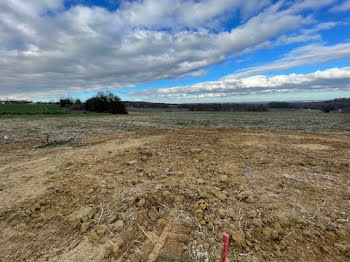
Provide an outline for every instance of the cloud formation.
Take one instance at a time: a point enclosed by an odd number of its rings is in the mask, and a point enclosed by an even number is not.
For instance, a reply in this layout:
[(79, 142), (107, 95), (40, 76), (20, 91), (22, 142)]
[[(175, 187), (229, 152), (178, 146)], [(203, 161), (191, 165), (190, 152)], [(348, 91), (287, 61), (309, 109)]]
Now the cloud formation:
[(346, 0), (344, 1), (340, 4), (335, 6), (330, 9), (331, 12), (344, 12), (350, 10), (350, 0)]
[(288, 93), (307, 91), (329, 91), (350, 90), (350, 67), (344, 67), (342, 68), (333, 68), (308, 74), (300, 74), (278, 75), (271, 77), (260, 75), (242, 78), (227, 77), (217, 81), (204, 82), (188, 86), (136, 91), (130, 92), (130, 95), (142, 96), (145, 100), (161, 99), (165, 100), (176, 99), (183, 99), (224, 97), (248, 95), (265, 94)]
[[(111, 11), (101, 7), (76, 5), (66, 10), (62, 0), (51, 1), (47, 0), (24, 1), (20, 0), (0, 1), (0, 97), (9, 96), (27, 98), (36, 98), (36, 96), (56, 97), (71, 92), (94, 91), (130, 87), (136, 84), (188, 75), (199, 76), (204, 74), (203, 68), (223, 61), (230, 57), (264, 47), (264, 43), (297, 30), (306, 25), (311, 25), (316, 22), (313, 17), (303, 11), (330, 5), (334, 0), (319, 1), (309, 0), (292, 3), (281, 1), (273, 4), (271, 0), (186, 0), (166, 0), (122, 1), (119, 8)], [(239, 25), (232, 29), (225, 29), (224, 21), (239, 20)], [(303, 40), (293, 39), (297, 42)]]
[(252, 75), (259, 74), (267, 72), (284, 70), (296, 67), (302, 65), (314, 63), (321, 63), (328, 62), (340, 59), (350, 59), (350, 43), (335, 44), (337, 45), (326, 46), (318, 44), (312, 44), (300, 47), (295, 49), (290, 52), (283, 58), (278, 60), (271, 63), (260, 66), (252, 67), (243, 69), (236, 73), (227, 76), (224, 78), (240, 78)]

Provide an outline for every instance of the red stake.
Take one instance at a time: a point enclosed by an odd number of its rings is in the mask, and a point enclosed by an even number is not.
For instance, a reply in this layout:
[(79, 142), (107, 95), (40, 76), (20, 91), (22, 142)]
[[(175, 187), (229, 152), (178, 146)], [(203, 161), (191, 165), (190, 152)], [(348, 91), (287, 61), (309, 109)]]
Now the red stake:
[(227, 233), (223, 233), (223, 240), (222, 238), (223, 244), (223, 248), (222, 250), (220, 262), (227, 262), (228, 245), (229, 241), (229, 235)]

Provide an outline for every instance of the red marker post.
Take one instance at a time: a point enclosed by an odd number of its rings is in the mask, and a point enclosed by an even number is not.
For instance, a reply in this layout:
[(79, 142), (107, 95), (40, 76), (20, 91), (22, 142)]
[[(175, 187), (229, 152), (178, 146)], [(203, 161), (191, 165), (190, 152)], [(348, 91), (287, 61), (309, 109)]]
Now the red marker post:
[(227, 233), (223, 233), (223, 240), (222, 238), (223, 244), (223, 248), (222, 250), (220, 262), (227, 262), (228, 245), (229, 243), (229, 235)]

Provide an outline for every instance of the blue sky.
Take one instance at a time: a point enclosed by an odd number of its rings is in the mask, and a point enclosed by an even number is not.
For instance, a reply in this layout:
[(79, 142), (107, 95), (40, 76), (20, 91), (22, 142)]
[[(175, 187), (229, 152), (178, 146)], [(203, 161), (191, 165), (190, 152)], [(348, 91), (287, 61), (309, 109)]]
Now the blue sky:
[(183, 103), (190, 102), (237, 102), (287, 100), (321, 100), (350, 96), (350, 0), (308, 0), (286, 1), (254, 0), (146, 0), (142, 1), (110, 0), (97, 1), (87, 0), (66, 1), (62, 0), (13, 0), (0, 2), (0, 99), (52, 100), (70, 96), (85, 99), (100, 91), (111, 91), (125, 100)]

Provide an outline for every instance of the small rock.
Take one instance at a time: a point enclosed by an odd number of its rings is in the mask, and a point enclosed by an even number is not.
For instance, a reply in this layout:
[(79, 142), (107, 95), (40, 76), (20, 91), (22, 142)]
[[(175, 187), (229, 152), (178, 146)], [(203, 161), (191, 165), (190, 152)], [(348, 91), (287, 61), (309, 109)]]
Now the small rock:
[(81, 224), (81, 231), (80, 229), (81, 233), (86, 233), (90, 226), (90, 223), (89, 222), (85, 222)]
[(94, 190), (95, 189), (91, 188), (87, 191), (87, 194), (90, 194), (94, 192)]
[(246, 240), (246, 245), (250, 247), (253, 247), (253, 244), (250, 242), (252, 241)]
[(160, 190), (162, 187), (162, 185), (160, 184), (158, 184), (154, 187), (156, 191)]
[(112, 218), (108, 220), (108, 223), (111, 224), (115, 223), (118, 219), (117, 216), (113, 216)]
[(123, 244), (123, 240), (120, 238), (114, 243), (113, 248), (114, 255), (115, 254), (117, 254), (120, 248)]
[(208, 240), (209, 244), (213, 245), (214, 243), (215, 245), (215, 241), (216, 242), (214, 238), (209, 238)]
[(144, 198), (142, 198), (137, 204), (138, 207), (140, 207), (144, 206), (145, 202), (146, 202)]
[(74, 222), (82, 220), (84, 218), (90, 218), (95, 214), (94, 209), (88, 206), (84, 207), (82, 207), (77, 211), (71, 214), (67, 217), (67, 220), (70, 222)]
[(335, 246), (339, 251), (340, 253), (344, 255), (345, 253), (346, 255), (347, 250), (346, 246), (342, 244), (338, 243), (336, 243)]
[(272, 230), (271, 232), (271, 236), (273, 240), (275, 240), (279, 238), (279, 234), (277, 230)]
[(203, 219), (204, 213), (205, 212), (201, 209), (197, 209), (195, 212), (195, 217), (199, 219)]
[(284, 215), (280, 215), (278, 218), (278, 220), (280, 224), (283, 228), (288, 227), (290, 225), (290, 221), (288, 217)]
[(96, 227), (96, 231), (99, 236), (100, 236), (104, 235), (107, 230), (108, 229), (106, 225), (97, 225)]
[(167, 196), (171, 194), (170, 191), (165, 190), (165, 191), (162, 192), (163, 197), (164, 196)]
[(348, 236), (345, 230), (343, 229), (338, 229), (340, 230), (336, 230), (336, 235), (341, 239), (347, 239), (348, 237)]
[(278, 233), (282, 233), (283, 231), (283, 230), (279, 223), (277, 221), (274, 225), (274, 228)]
[(198, 180), (197, 178), (197, 183), (200, 184), (204, 184), (205, 182), (205, 180), (200, 178)]
[(325, 238), (326, 242), (330, 243), (334, 243), (336, 238), (336, 235), (332, 232), (327, 231), (325, 234)]
[(205, 215), (204, 218), (205, 222), (207, 223), (211, 221), (212, 219), (212, 217), (208, 215)]
[(157, 209), (153, 206), (152, 206), (148, 213), (148, 216), (153, 222), (157, 220), (158, 216), (158, 214)]
[(248, 197), (253, 195), (254, 194), (250, 191), (244, 191), (240, 193), (237, 195), (238, 200), (239, 199), (244, 200), (248, 198)]
[(284, 240), (282, 240), (279, 245), (280, 245), (281, 250), (282, 250), (286, 249), (287, 245), (286, 241)]
[(249, 197), (244, 200), (248, 203), (254, 203), (255, 201), (255, 199), (251, 196), (247, 196)]
[(220, 181), (223, 182), (227, 182), (228, 181), (228, 177), (225, 175), (221, 175), (219, 178)]
[(226, 210), (222, 208), (217, 209), (217, 213), (216, 211), (217, 215), (221, 218), (224, 218), (226, 215)]
[(247, 211), (247, 213), (246, 213), (249, 218), (255, 218), (257, 216), (257, 212), (254, 210), (249, 210), (251, 211)]
[(269, 240), (271, 237), (271, 230), (269, 228), (265, 228), (262, 230), (263, 236), (263, 237), (265, 240)]
[(219, 200), (224, 201), (226, 200), (226, 195), (219, 191), (214, 191), (213, 193)]
[(113, 224), (113, 229), (118, 232), (121, 232), (122, 231), (124, 226), (124, 222), (121, 220), (119, 220)]
[(245, 235), (243, 231), (237, 231), (239, 232), (234, 232), (236, 233), (232, 235), (232, 238), (236, 246), (240, 247), (244, 247), (246, 245), (245, 240)]
[(137, 161), (135, 160), (131, 160), (133, 161), (129, 161), (128, 160), (127, 165), (133, 165), (137, 163)]
[(199, 209), (206, 210), (209, 205), (204, 199), (200, 199), (196, 204), (196, 205)]
[(126, 200), (129, 207), (133, 206), (134, 202), (135, 204), (136, 198), (133, 196), (131, 196), (126, 199)]
[(252, 220), (252, 224), (256, 226), (257, 227), (262, 227), (263, 224), (261, 219), (257, 218), (255, 218)]

